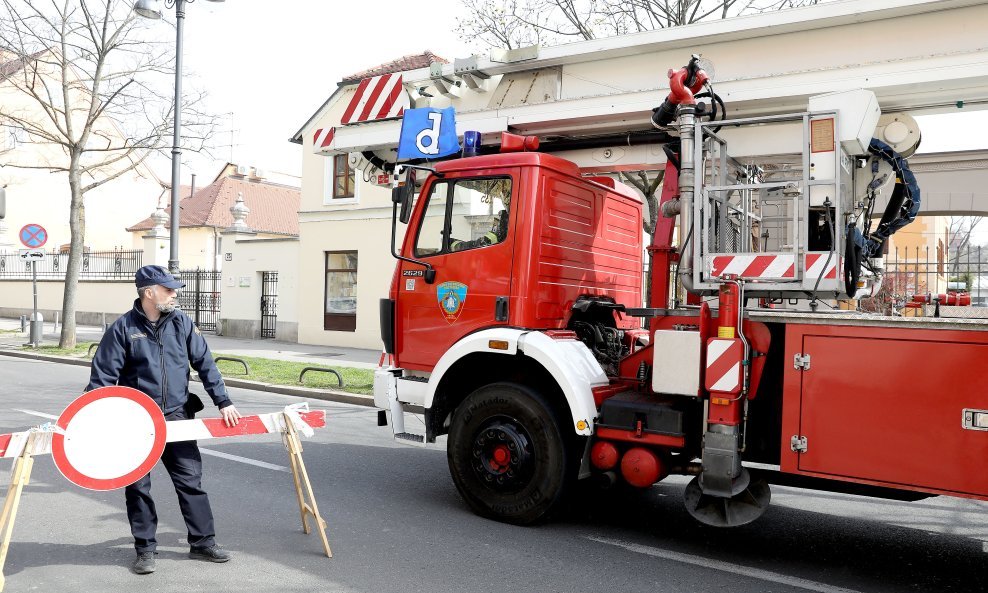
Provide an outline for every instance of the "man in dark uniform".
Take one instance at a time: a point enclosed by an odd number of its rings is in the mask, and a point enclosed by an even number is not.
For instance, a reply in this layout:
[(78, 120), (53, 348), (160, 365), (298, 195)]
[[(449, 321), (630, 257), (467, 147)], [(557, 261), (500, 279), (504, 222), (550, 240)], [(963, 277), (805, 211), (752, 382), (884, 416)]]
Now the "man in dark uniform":
[[(167, 421), (189, 419), (203, 406), (197, 397), (188, 394), (190, 362), (228, 427), (238, 424), (241, 415), (232, 404), (205, 340), (188, 316), (177, 308), (177, 289), (186, 286), (160, 266), (145, 266), (136, 272), (137, 299), (132, 309), (117, 320), (104, 335), (92, 363), (90, 381), (85, 391), (105, 386), (120, 385), (138, 389), (153, 399), (160, 407)], [(161, 459), (173, 482), (187, 527), (190, 557), (215, 562), (227, 562), (231, 556), (215, 544), (213, 517), (207, 494), (201, 487), (202, 463), (196, 441), (166, 443)], [(139, 574), (148, 574), (155, 570), (157, 514), (150, 493), (150, 473), (125, 489), (127, 513), (138, 554), (132, 569)]]

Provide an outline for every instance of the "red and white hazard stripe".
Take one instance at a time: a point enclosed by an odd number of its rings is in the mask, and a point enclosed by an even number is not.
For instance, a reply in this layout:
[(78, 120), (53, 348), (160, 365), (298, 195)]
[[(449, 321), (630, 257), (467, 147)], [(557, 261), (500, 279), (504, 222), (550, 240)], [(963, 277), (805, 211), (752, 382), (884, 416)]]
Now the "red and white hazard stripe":
[[(167, 433), (165, 442), (172, 442), (208, 439), (271, 433), (282, 433), (287, 431), (284, 414), (280, 412), (258, 415), (244, 416), (236, 426), (227, 427), (222, 418), (213, 418), (173, 421), (166, 423)], [(311, 428), (320, 428), (325, 426), (325, 411), (318, 410), (298, 413), (300, 419)]]
[(352, 123), (371, 121), (402, 116), (404, 109), (409, 108), (409, 98), (403, 87), (403, 78), (401, 74), (394, 73), (364, 79), (360, 82), (341, 119), (343, 126)]
[[(808, 253), (805, 257), (805, 279), (815, 280), (822, 276), (825, 279), (837, 279), (839, 258), (837, 254), (830, 254), (828, 251), (823, 253)], [(826, 266), (826, 273), (823, 272)]]
[[(274, 433), (284, 433), (287, 429), (284, 412), (244, 416), (235, 427), (227, 427), (222, 418), (211, 418), (175, 421), (166, 423), (166, 442), (172, 442)], [(10, 434), (0, 434), (0, 458), (10, 458), (19, 456), (23, 451), (31, 431), (24, 431)], [(298, 416), (309, 428), (321, 428), (326, 426), (324, 410), (298, 412)], [(40, 431), (42, 437), (35, 440), (33, 455), (38, 455), (51, 453), (51, 431)]]
[(795, 279), (794, 254), (731, 254), (729, 255), (715, 255), (708, 258), (710, 276), (718, 277), (728, 274), (735, 275), (742, 278), (757, 279)]
[(314, 151), (318, 152), (329, 149), (332, 149), (335, 136), (335, 127), (317, 129), (313, 138), (313, 147)]
[[(23, 451), (25, 447), (31, 431), (25, 431), (9, 434), (0, 434), (0, 458), (11, 458), (19, 456)], [(51, 432), (41, 433), (41, 437), (36, 439), (34, 445), (33, 455), (47, 454), (51, 451)]]
[(736, 338), (732, 339), (713, 338), (708, 341), (707, 350), (705, 384), (708, 391), (724, 393), (737, 393), (741, 391), (742, 373), (741, 363), (743, 359), (744, 351), (742, 341)]

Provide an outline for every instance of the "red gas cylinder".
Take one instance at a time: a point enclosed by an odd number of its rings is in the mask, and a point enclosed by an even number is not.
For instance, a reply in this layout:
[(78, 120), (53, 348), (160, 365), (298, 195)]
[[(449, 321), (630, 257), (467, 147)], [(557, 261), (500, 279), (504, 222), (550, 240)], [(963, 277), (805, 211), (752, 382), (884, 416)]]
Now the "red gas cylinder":
[(648, 487), (663, 478), (667, 475), (666, 469), (658, 456), (648, 449), (635, 447), (628, 450), (624, 455), (621, 461), (621, 473), (625, 480), (631, 485), (642, 488)]
[(619, 458), (619, 452), (616, 446), (609, 442), (605, 441), (598, 441), (592, 446), (590, 460), (592, 465), (596, 468), (603, 471), (611, 470), (617, 465)]
[(735, 338), (738, 324), (740, 297), (738, 285), (734, 281), (737, 277), (733, 275), (724, 275), (723, 277), (726, 281), (721, 285), (719, 296), (718, 325), (718, 338)]

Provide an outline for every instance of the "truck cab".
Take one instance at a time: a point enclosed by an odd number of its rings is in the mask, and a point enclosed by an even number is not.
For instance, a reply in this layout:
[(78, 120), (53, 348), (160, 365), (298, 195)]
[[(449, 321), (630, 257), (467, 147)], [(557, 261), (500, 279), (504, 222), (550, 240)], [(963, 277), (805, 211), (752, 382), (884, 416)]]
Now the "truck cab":
[[(565, 330), (570, 322), (576, 300), (590, 298), (630, 307), (642, 306), (642, 201), (629, 188), (608, 178), (583, 177), (575, 164), (553, 155), (517, 151), (441, 162), (422, 185), (401, 250), (402, 255), (389, 293), (394, 309), (394, 356), (396, 367), (430, 373), (452, 346), (469, 334), (495, 328), (522, 328), (530, 330)], [(437, 272), (433, 283), (426, 283), (421, 262), (429, 264)], [(634, 318), (615, 319), (615, 328), (635, 329)]]

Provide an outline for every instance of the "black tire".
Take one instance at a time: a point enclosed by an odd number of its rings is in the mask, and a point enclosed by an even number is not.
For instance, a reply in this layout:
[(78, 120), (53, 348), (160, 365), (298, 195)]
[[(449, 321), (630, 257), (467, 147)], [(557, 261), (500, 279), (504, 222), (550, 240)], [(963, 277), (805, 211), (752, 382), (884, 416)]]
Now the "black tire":
[(525, 386), (513, 383), (496, 383), (479, 388), (467, 397), (454, 413), (449, 433), (447, 455), (451, 475), (460, 494), (474, 511), (481, 516), (513, 524), (530, 524), (548, 516), (561, 500), (575, 478), (579, 461), (574, 454), (573, 439), (562, 432), (569, 422), (559, 422), (551, 407), (539, 393)]

